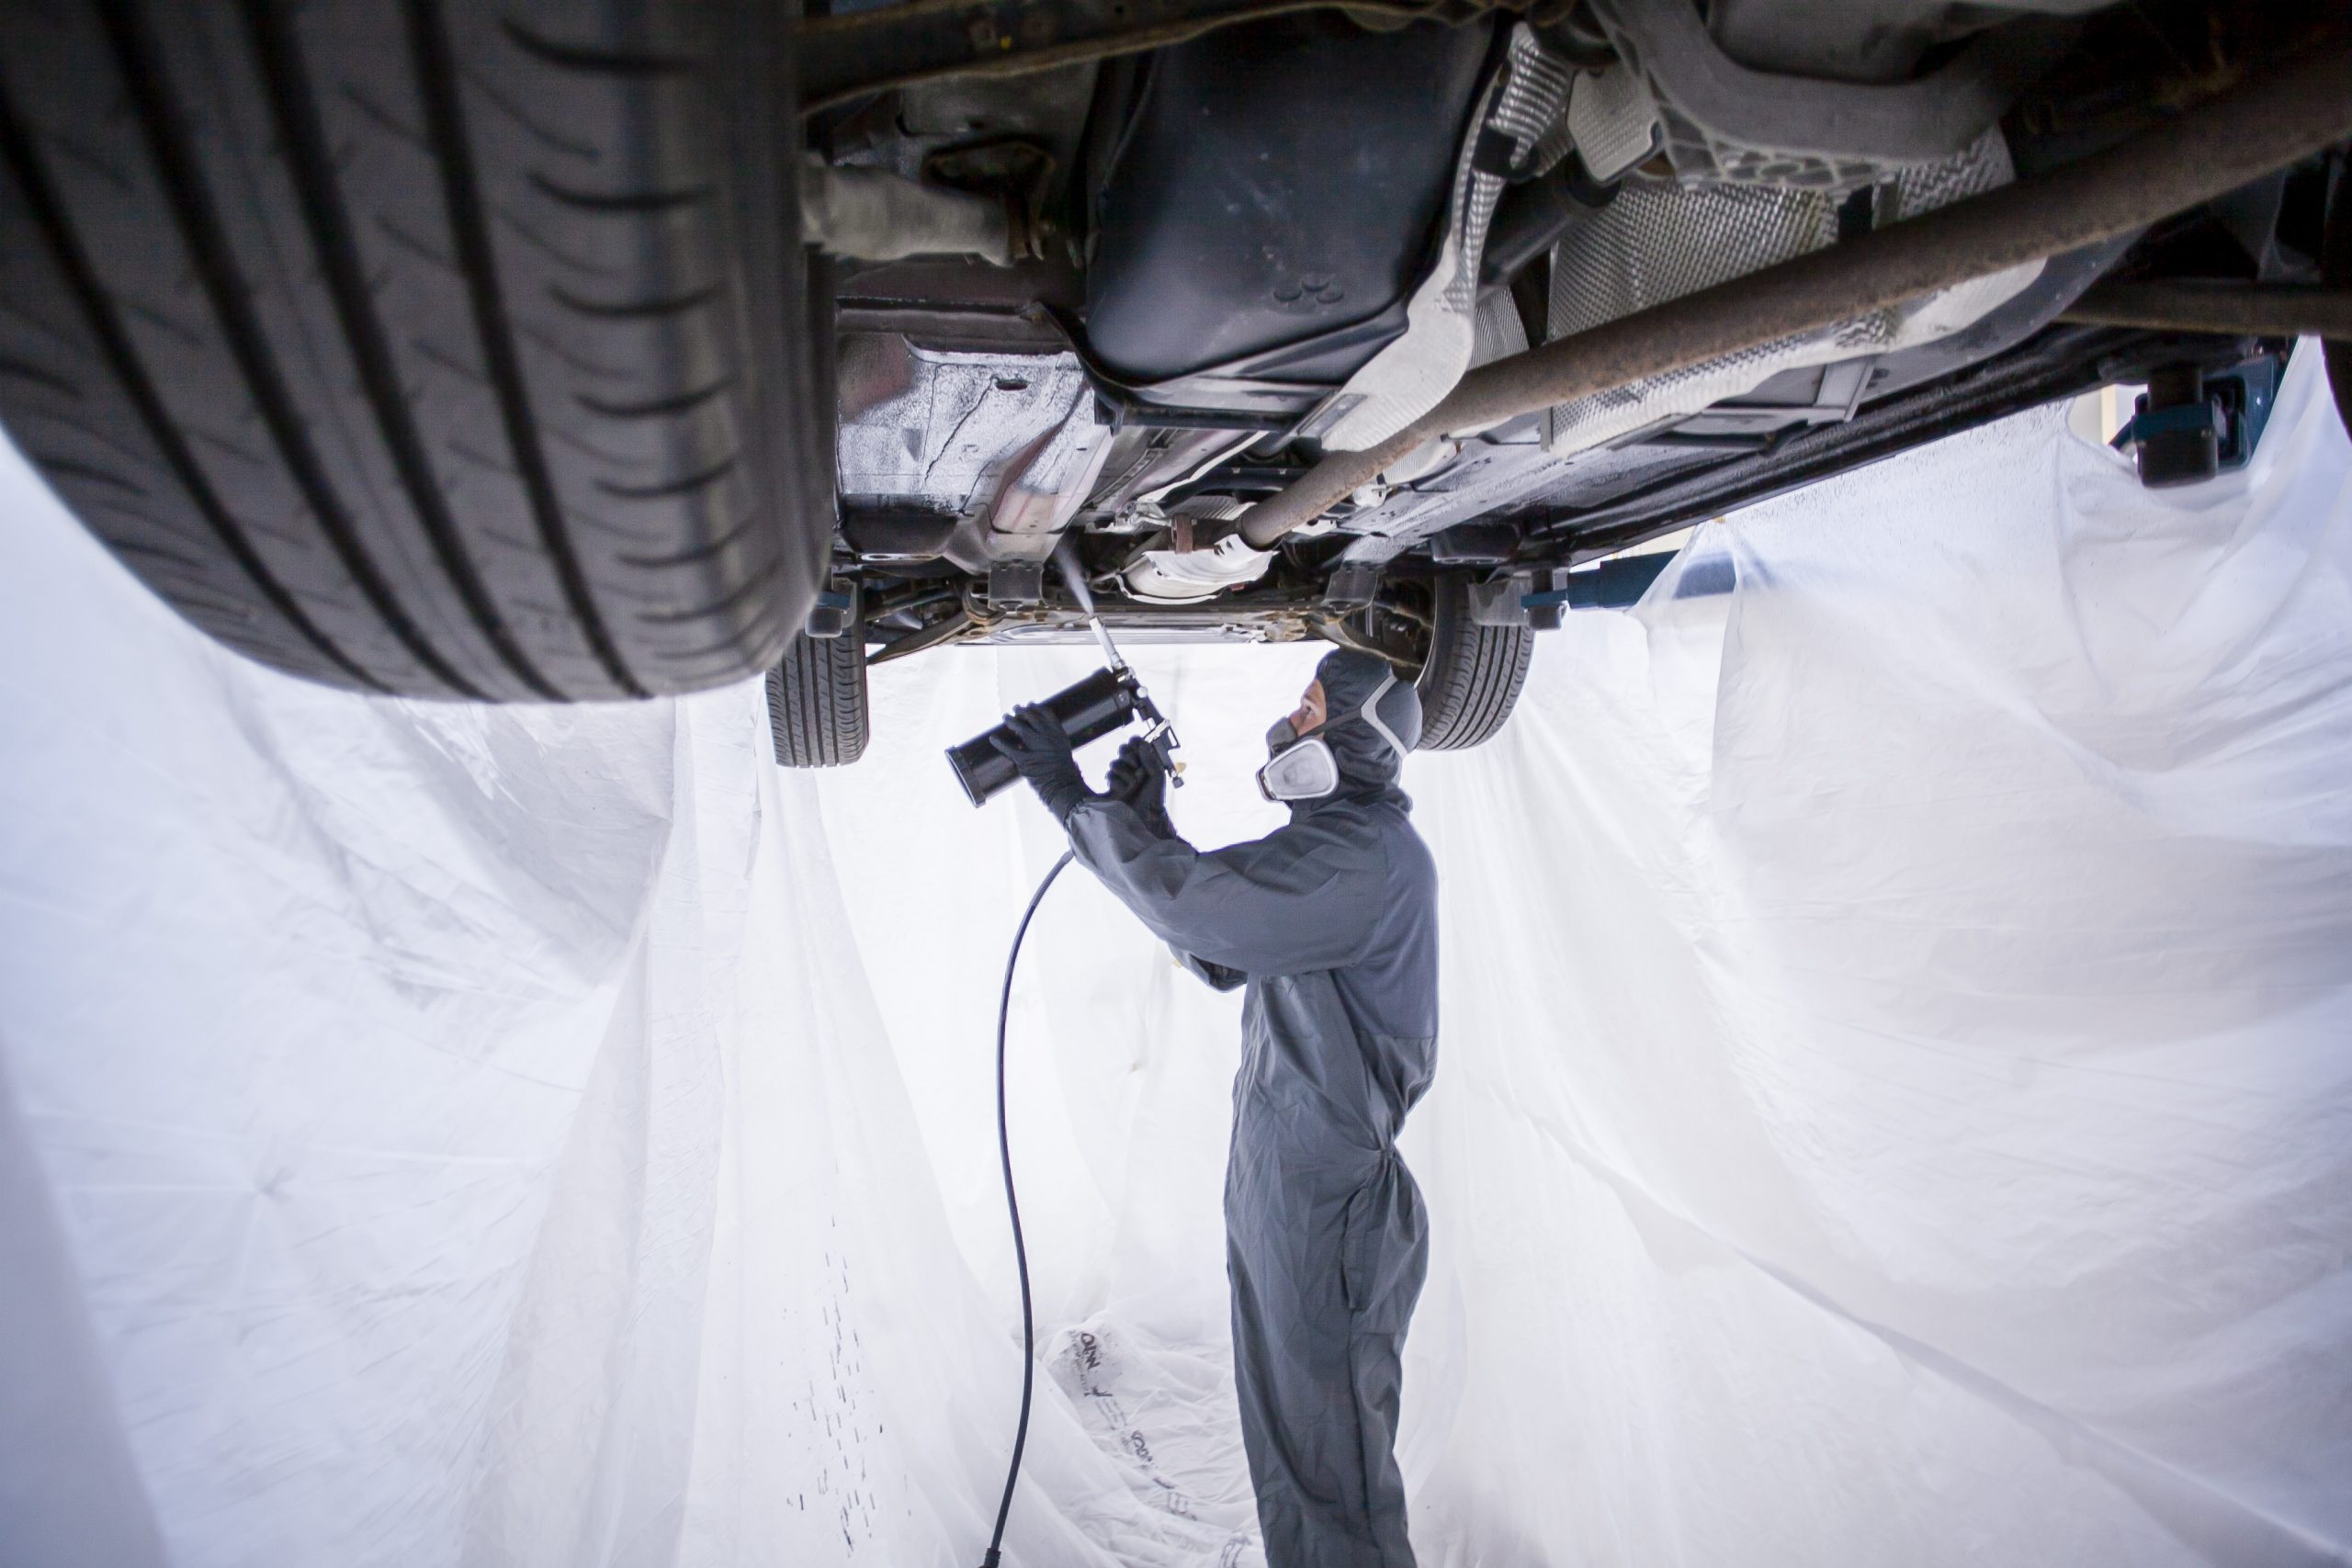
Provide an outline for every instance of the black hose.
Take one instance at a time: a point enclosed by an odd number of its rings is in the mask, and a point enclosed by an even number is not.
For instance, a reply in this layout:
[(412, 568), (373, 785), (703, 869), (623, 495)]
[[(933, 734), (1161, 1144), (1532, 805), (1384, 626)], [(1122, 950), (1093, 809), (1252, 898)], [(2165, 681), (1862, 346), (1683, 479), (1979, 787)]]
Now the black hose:
[(1015, 1437), (1002, 1495), (982, 1568), (1001, 1568), (1001, 1545), (1023, 1452), (1032, 1404), (1034, 1379), (1034, 1319), (1030, 1281), (1009, 1143), (1006, 1087), (1006, 1045), (1010, 1002), (1015, 970), (1024, 936), (1046, 894), (1074, 856), (1067, 850), (1043, 877), (1024, 911), (1009, 952), (1001, 997), (996, 1042), (996, 1104), (1001, 1158), (1020, 1285), (1023, 1325), (1022, 1393)]

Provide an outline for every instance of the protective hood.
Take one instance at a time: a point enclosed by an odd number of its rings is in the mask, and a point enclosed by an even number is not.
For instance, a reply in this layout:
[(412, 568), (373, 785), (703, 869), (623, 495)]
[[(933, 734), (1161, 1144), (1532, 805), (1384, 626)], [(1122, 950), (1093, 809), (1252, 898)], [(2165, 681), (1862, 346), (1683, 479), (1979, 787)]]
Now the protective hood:
[(1317, 674), (1326, 695), (1326, 722), (1312, 734), (1326, 739), (1338, 768), (1339, 784), (1333, 798), (1380, 793), (1396, 788), (1405, 754), (1417, 745), (1421, 728), (1421, 707), (1414, 685), (1377, 657), (1348, 649), (1336, 649), (1320, 660)]

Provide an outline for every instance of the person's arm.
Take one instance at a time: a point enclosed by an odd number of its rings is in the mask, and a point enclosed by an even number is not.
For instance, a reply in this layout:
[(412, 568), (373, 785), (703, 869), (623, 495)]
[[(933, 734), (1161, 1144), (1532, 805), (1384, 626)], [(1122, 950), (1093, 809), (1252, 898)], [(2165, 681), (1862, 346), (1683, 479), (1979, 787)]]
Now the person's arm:
[[(1136, 737), (1125, 743), (1111, 765), (1103, 795), (1109, 800), (1123, 802), (1134, 810), (1147, 833), (1158, 839), (1180, 837), (1165, 807), (1170, 776), (1148, 740)], [(1172, 945), (1170, 950), (1180, 966), (1219, 991), (1231, 991), (1246, 985), (1248, 976), (1240, 971), (1211, 963)]]
[(1203, 853), (1181, 838), (1156, 832), (1126, 801), (1101, 795), (1078, 804), (1066, 821), (1077, 856), (1151, 930), (1212, 984), (1222, 984), (1211, 968), (1246, 976), (1293, 974), (1344, 966), (1358, 958), (1374, 926), (1383, 878), (1377, 845), (1342, 836), (1310, 821), (1294, 824), (1261, 840)]

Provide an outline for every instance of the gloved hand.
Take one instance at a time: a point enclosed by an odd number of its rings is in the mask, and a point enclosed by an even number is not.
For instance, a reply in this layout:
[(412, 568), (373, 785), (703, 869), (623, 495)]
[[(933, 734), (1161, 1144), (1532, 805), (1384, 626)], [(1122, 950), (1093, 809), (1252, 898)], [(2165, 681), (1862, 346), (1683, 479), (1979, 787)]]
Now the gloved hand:
[(1159, 755), (1148, 740), (1139, 735), (1127, 739), (1109, 768), (1105, 795), (1130, 805), (1148, 826), (1164, 836), (1174, 837), (1174, 829), (1166, 808), (1168, 776)]
[(1012, 761), (1057, 822), (1064, 823), (1079, 804), (1093, 797), (1076, 761), (1069, 739), (1051, 713), (1041, 705), (1022, 705), (1008, 716), (1003, 728), (1009, 734), (992, 735), (991, 745)]

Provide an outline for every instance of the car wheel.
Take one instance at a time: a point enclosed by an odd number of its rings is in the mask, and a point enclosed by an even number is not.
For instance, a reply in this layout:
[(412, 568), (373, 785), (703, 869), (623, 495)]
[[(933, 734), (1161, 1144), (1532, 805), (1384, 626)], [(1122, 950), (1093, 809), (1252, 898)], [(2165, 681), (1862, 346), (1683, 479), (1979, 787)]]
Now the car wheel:
[(1519, 697), (1530, 667), (1535, 634), (1528, 628), (1479, 625), (1471, 618), (1467, 578), (1449, 573), (1435, 583), (1430, 650), (1416, 683), (1424, 713), (1419, 750), (1457, 750), (1482, 744), (1501, 730)]
[(0, 422), (85, 524), (147, 585), (220, 641), (286, 671), (352, 689), (426, 697), (541, 700), (627, 698), (708, 687), (763, 671), (801, 623), (816, 589), (830, 525), (830, 470), (816, 437), (791, 163), (797, 130), (787, 6), (621, 0), (598, 6), (523, 0), (486, 8), (442, 0), (248, 0), (241, 5), (135, 0), (0, 1)]
[(865, 652), (862, 637), (855, 628), (830, 638), (796, 635), (766, 678), (768, 705), (775, 760), (781, 766), (799, 768), (836, 766), (855, 762), (866, 748), (870, 724)]

